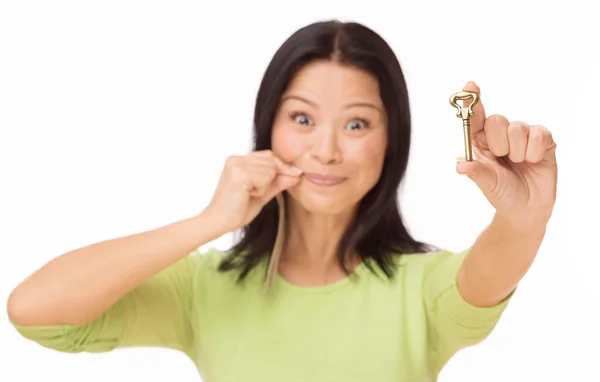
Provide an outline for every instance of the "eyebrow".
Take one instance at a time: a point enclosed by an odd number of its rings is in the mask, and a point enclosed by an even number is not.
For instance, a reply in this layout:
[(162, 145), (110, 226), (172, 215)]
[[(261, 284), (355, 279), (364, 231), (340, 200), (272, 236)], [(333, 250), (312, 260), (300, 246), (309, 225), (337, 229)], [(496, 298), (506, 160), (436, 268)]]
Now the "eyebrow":
[[(318, 105), (314, 102), (298, 95), (290, 94), (282, 97), (282, 103), (288, 100), (292, 100), (292, 99), (300, 101), (310, 105), (313, 107), (318, 109)], [(364, 101), (360, 101), (358, 102), (353, 102), (346, 105), (345, 106), (346, 109), (354, 107), (367, 107), (372, 108), (380, 112), (382, 111), (380, 107), (372, 103)]]

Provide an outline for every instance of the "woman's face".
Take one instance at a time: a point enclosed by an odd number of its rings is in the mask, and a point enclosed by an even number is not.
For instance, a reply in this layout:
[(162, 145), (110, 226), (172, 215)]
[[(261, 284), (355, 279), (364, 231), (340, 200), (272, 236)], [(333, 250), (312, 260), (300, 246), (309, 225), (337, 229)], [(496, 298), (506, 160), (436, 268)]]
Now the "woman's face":
[(368, 73), (355, 68), (328, 61), (317, 61), (306, 66), (299, 71), (282, 97), (281, 104), (275, 119), (272, 134), (272, 151), (284, 161), (302, 169), (304, 173), (299, 184), (288, 190), (291, 198), (312, 213), (329, 214), (341, 213), (353, 208), (377, 182), (382, 170), (387, 143), (387, 120), (384, 107), (380, 97), (377, 79)]

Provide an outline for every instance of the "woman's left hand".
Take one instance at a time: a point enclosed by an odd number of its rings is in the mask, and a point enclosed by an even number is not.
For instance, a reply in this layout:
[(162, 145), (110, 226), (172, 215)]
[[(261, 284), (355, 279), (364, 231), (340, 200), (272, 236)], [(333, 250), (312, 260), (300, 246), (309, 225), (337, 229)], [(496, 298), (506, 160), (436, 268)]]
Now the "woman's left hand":
[[(557, 165), (555, 153), (556, 145), (549, 130), (540, 125), (532, 125), (519, 121), (509, 121), (505, 116), (493, 115), (486, 117), (484, 107), (480, 99), (473, 107), (474, 115), (470, 117), (473, 150), (475, 155), (472, 162), (457, 162), (457, 172), (466, 175), (475, 182), (488, 200), (496, 210), (496, 215), (517, 229), (525, 231), (545, 225), (551, 216), (556, 197), (557, 181)], [(463, 90), (480, 94), (480, 88), (470, 81)], [(472, 100), (466, 100), (465, 107), (469, 105)]]

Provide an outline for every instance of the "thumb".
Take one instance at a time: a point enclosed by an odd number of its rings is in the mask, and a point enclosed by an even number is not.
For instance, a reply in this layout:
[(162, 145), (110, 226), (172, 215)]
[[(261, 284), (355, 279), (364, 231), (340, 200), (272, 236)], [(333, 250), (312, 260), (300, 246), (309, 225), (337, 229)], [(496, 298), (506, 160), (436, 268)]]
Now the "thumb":
[(301, 178), (299, 175), (289, 175), (279, 174), (274, 181), (270, 188), (267, 190), (262, 198), (265, 204), (281, 192), (298, 184)]
[(458, 161), (456, 167), (456, 171), (460, 174), (465, 175), (471, 179), (480, 189), (485, 195), (488, 195), (495, 189), (497, 181), (496, 173), (493, 168), (483, 163), (475, 160), (469, 162), (465, 161)]

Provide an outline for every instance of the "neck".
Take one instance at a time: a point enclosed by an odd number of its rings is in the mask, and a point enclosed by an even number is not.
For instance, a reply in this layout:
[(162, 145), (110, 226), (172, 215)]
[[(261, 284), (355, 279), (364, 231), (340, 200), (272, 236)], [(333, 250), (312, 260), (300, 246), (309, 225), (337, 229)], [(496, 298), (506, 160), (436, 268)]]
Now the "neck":
[(288, 199), (287, 212), (288, 227), (282, 261), (288, 264), (307, 269), (317, 269), (326, 270), (338, 267), (337, 252), (341, 238), (354, 218), (355, 211), (348, 211), (333, 215), (322, 215), (310, 213), (301, 206)]

